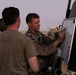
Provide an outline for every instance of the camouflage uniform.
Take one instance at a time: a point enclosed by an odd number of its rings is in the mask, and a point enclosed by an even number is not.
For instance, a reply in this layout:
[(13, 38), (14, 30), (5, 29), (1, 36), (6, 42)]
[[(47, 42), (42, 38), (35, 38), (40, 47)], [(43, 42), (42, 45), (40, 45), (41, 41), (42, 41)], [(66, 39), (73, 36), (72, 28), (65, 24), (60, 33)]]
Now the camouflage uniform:
[(54, 47), (53, 40), (48, 37), (40, 32), (38, 31), (34, 34), (35, 33), (31, 33), (33, 32), (29, 30), (26, 32), (26, 35), (30, 37), (33, 41), (35, 45), (38, 55), (37, 57), (38, 59), (39, 65), (42, 72), (42, 70), (46, 71), (43, 69), (41, 69), (45, 67), (48, 68), (50, 66), (54, 66), (55, 63), (54, 63), (56, 59), (57, 55), (57, 48), (55, 45)]

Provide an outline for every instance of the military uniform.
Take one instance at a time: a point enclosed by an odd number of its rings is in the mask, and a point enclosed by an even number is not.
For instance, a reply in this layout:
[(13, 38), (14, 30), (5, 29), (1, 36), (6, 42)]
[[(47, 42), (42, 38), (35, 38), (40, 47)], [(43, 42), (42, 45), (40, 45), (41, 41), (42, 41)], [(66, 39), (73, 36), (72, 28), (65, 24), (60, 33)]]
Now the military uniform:
[[(50, 38), (43, 34), (39, 31), (35, 31), (37, 32), (35, 34), (31, 32), (33, 31), (29, 30), (26, 32), (26, 35), (30, 37), (33, 41), (35, 45), (38, 55), (37, 56), (40, 68), (41, 71), (43, 72), (47, 70), (49, 68), (47, 67), (54, 66), (56, 60), (57, 54), (57, 48), (53, 43), (54, 40), (50, 39)], [(46, 73), (46, 75), (47, 75), (47, 74)]]

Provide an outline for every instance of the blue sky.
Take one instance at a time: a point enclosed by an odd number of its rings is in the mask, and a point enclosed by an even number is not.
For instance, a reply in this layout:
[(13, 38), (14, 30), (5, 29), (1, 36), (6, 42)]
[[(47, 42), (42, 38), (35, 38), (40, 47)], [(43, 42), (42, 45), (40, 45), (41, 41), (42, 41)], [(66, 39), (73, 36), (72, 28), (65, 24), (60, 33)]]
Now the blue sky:
[[(0, 19), (2, 16), (1, 15), (2, 11), (5, 7), (14, 6), (18, 8), (19, 8), (20, 12), (21, 21), (21, 25), (19, 29), (20, 30), (27, 30), (28, 29), (27, 25), (25, 21), (25, 18), (28, 13), (34, 12), (40, 15), (41, 24), (41, 28), (39, 29), (44, 30), (49, 30), (49, 28), (54, 27), (55, 27), (62, 24), (63, 19), (65, 19), (66, 11), (68, 3), (68, 0), (0, 0)], [(73, 2), (74, 0), (71, 1)]]

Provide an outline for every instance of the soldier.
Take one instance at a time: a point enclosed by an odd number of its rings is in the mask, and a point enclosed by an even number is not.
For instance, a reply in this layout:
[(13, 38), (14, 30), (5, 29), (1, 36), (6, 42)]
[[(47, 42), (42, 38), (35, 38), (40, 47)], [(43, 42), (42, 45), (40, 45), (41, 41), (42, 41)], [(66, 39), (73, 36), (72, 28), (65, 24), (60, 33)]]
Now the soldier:
[[(0, 75), (29, 75), (29, 68), (30, 67), (32, 71), (36, 73), (37, 72), (39, 71), (39, 68), (36, 55), (37, 55), (37, 52), (33, 44), (33, 43), (30, 38), (22, 34), (18, 31), (18, 29), (20, 25), (20, 13), (18, 8), (14, 7), (6, 7), (2, 12), (2, 16), (5, 23), (7, 27), (7, 29), (1, 33), (0, 34)], [(29, 66), (27, 65), (29, 64)]]
[(64, 37), (62, 33), (64, 32), (59, 33), (57, 39), (53, 39), (53, 40), (45, 35), (39, 31), (40, 25), (40, 18), (38, 14), (34, 13), (29, 13), (26, 17), (26, 22), (28, 26), (28, 32), (27, 30), (26, 35), (30, 37), (33, 41), (35, 45), (38, 55), (37, 56), (40, 68), (40, 71), (42, 75), (44, 74), (47, 75), (51, 74), (50, 70), (51, 72), (50, 68), (52, 67), (56, 67), (55, 66), (56, 63), (55, 63), (57, 56), (57, 50), (58, 52), (57, 45), (63, 40), (63, 36)]

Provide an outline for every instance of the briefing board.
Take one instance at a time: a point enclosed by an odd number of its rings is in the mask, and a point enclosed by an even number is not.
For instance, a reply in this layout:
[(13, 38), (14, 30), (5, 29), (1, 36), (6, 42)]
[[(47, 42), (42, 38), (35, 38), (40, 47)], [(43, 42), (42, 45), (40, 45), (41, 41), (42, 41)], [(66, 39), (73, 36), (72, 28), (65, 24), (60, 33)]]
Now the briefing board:
[(66, 18), (68, 19), (64, 19), (62, 23), (62, 25), (65, 30), (65, 37), (61, 44), (60, 48), (62, 51), (62, 58), (63, 58), (65, 63), (68, 63), (70, 58), (72, 47), (74, 37), (75, 31), (76, 22), (76, 18)]

